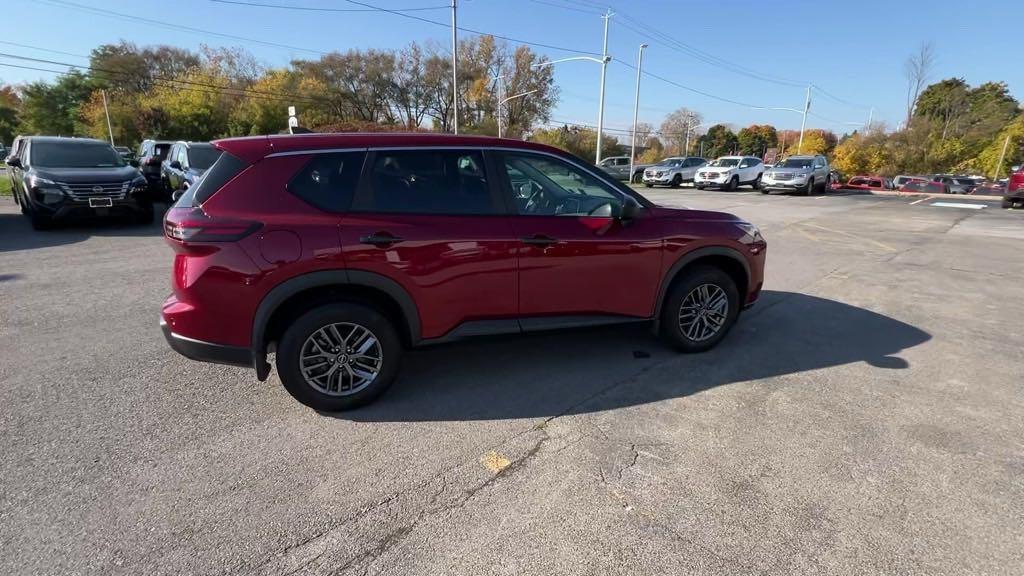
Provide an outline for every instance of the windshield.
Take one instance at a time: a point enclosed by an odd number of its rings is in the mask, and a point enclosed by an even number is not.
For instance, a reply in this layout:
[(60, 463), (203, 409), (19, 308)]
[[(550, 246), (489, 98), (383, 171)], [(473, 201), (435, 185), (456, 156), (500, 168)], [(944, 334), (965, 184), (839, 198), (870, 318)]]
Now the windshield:
[(709, 166), (716, 167), (731, 167), (739, 165), (740, 160), (735, 158), (722, 158), (714, 161), (709, 164)]
[(194, 146), (189, 149), (188, 154), (189, 166), (194, 169), (205, 170), (209, 168), (221, 155), (221, 151), (211, 146), (209, 147), (205, 146), (199, 147)]
[(975, 185), (975, 181), (973, 179), (967, 178), (955, 178), (955, 180), (958, 184), (965, 185)]
[(782, 163), (776, 166), (778, 168), (809, 168), (813, 165), (813, 160), (809, 158), (791, 158), (786, 160)]
[(682, 159), (674, 158), (667, 158), (657, 163), (656, 166), (669, 167), (679, 167), (682, 163)]
[(32, 142), (30, 156), (32, 166), (59, 168), (89, 168), (122, 167), (126, 165), (124, 159), (109, 145), (70, 141), (68, 142)]

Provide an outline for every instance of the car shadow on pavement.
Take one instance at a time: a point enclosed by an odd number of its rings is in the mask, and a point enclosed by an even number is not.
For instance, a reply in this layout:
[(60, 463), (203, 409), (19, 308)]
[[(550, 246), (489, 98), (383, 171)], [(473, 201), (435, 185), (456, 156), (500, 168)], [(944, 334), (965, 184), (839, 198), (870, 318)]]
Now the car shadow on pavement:
[(334, 416), (352, 421), (434, 421), (537, 418), (602, 411), (691, 395), (713, 387), (862, 362), (883, 370), (901, 370), (910, 366), (898, 353), (930, 340), (930, 334), (895, 319), (848, 304), (799, 293), (765, 291), (758, 305), (742, 315), (732, 333), (715, 350), (695, 355), (677, 354), (654, 337), (646, 324), (528, 336), (473, 341), (419, 350), (407, 354), (400, 379), (384, 396), (365, 408)]
[(78, 220), (56, 223), (52, 229), (37, 231), (32, 229), (28, 219), (19, 213), (0, 213), (0, 253), (61, 246), (81, 242), (93, 236), (135, 236), (139, 237), (163, 235), (162, 227), (163, 207), (159, 204), (153, 224), (137, 224), (126, 218), (120, 218), (85, 220)]

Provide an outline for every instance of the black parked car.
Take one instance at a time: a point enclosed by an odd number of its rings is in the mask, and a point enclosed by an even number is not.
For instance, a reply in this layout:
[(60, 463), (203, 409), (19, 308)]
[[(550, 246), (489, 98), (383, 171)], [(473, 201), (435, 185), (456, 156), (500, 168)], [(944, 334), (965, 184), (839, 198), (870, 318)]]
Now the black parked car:
[(151, 223), (154, 217), (153, 204), (146, 180), (136, 168), (130, 165), (106, 142), (90, 139), (33, 136), (24, 138), (19, 147), (18, 156), (9, 158), (7, 163), (14, 179), (14, 195), (23, 213), (30, 219), (34, 229), (46, 229), (56, 220), (80, 216), (133, 215), (140, 223)]
[(163, 187), (162, 173), (161, 167), (173, 143), (169, 141), (147, 139), (141, 143), (138, 154), (138, 158), (141, 172), (146, 178), (155, 197), (166, 199), (170, 192)]
[(220, 156), (221, 152), (209, 143), (179, 141), (172, 146), (162, 168), (164, 183), (166, 189), (172, 192), (180, 190), (185, 190), (192, 186)]

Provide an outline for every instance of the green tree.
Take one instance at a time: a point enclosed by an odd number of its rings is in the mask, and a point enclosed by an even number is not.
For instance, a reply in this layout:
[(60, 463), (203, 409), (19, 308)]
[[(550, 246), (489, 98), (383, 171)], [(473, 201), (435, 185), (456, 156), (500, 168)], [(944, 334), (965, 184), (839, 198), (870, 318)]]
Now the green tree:
[(741, 153), (762, 156), (767, 149), (775, 147), (778, 139), (778, 135), (774, 126), (768, 125), (759, 125), (755, 124), (740, 130), (737, 135), (737, 140)]
[(20, 123), (18, 112), (21, 104), (21, 100), (12, 86), (0, 86), (0, 143), (10, 144), (14, 137), (19, 133)]
[(716, 124), (709, 129), (702, 139), (704, 143), (704, 151), (706, 157), (713, 158), (733, 154), (736, 150), (738, 146), (738, 138), (725, 124)]
[(26, 132), (36, 134), (73, 136), (86, 132), (80, 121), (80, 109), (91, 97), (92, 83), (90, 78), (78, 71), (74, 71), (60, 77), (55, 83), (51, 84), (41, 81), (31, 83), (24, 87), (22, 94), (22, 104), (20, 118)]
[[(596, 154), (597, 131), (589, 128), (569, 125), (557, 128), (541, 129), (534, 130), (531, 136), (531, 141), (542, 143), (562, 149), (575, 155), (588, 162), (592, 161)], [(602, 157), (622, 155), (627, 151), (615, 138), (605, 134), (602, 144)]]

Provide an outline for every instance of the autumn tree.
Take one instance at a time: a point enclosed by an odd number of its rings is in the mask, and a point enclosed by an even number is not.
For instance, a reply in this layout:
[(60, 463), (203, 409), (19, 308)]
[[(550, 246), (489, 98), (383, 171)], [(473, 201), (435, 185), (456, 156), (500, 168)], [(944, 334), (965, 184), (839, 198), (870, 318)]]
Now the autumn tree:
[(685, 155), (689, 153), (686, 149), (689, 144), (697, 140), (696, 127), (700, 125), (703, 119), (700, 114), (687, 108), (683, 107), (668, 114), (662, 122), (660, 128), (661, 139), (665, 142), (667, 153), (674, 155)]
[(731, 131), (729, 127), (723, 124), (716, 124), (710, 128), (703, 138), (705, 157), (713, 158), (733, 154), (738, 146), (738, 140), (736, 134)]
[(13, 87), (8, 85), (0, 86), (0, 142), (5, 143), (10, 143), (17, 134), (19, 130), (20, 121), (18, 115), (21, 104), (21, 99)]
[[(590, 159), (595, 157), (596, 153), (597, 131), (593, 129), (574, 125), (567, 125), (562, 127), (552, 128), (542, 128), (533, 131), (530, 140), (562, 149), (584, 159)], [(602, 153), (603, 157), (622, 155), (626, 152), (625, 148), (612, 136), (605, 134), (602, 142), (603, 148)]]
[(778, 137), (775, 127), (770, 125), (759, 125), (755, 124), (740, 130), (737, 135), (738, 145), (741, 153), (759, 156), (763, 156), (764, 152), (769, 148), (775, 147)]

